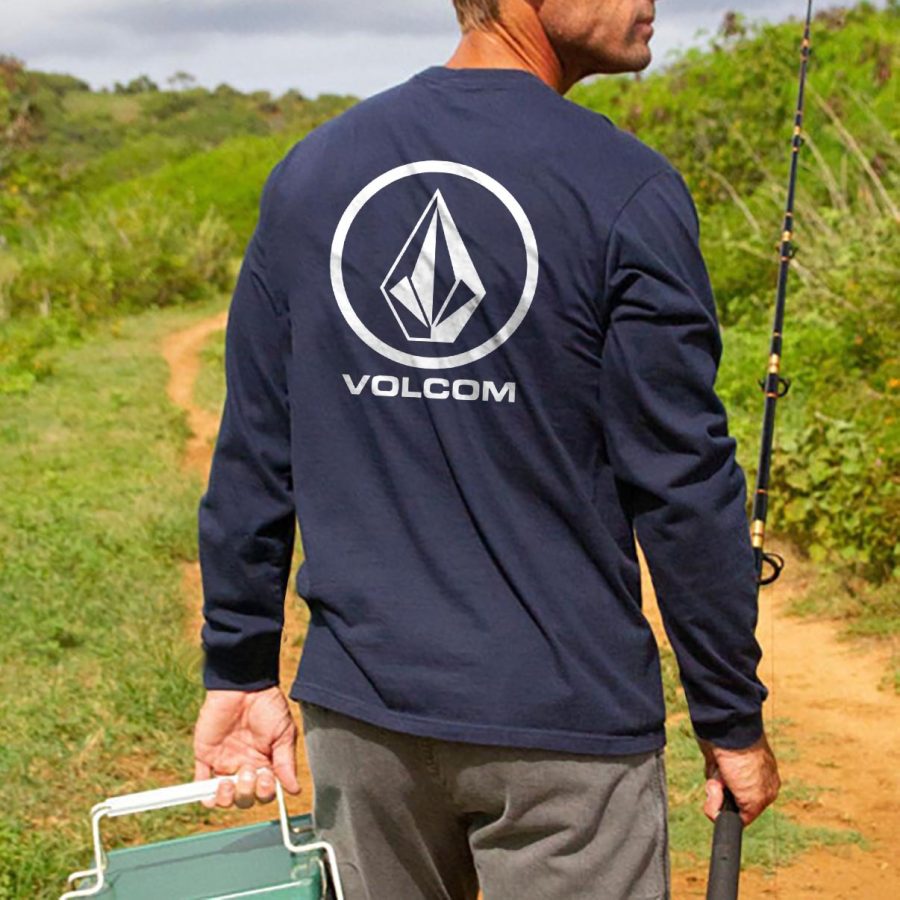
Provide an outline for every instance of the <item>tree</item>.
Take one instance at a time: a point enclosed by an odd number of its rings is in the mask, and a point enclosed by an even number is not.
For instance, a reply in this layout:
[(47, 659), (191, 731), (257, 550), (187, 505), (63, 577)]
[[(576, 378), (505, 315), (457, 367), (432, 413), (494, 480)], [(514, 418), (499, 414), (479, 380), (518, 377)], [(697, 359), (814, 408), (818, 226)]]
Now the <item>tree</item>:
[(189, 73), (179, 70), (167, 79), (167, 83), (175, 90), (186, 90), (196, 85), (196, 78)]
[(4, 54), (0, 54), (0, 77), (4, 82), (8, 90), (11, 91), (18, 87), (20, 76), (24, 72), (25, 66), (23, 61), (11, 55)]
[(159, 90), (158, 85), (149, 78), (149, 76), (143, 74), (133, 79), (125, 86), (125, 92), (133, 94), (141, 93), (156, 92)]

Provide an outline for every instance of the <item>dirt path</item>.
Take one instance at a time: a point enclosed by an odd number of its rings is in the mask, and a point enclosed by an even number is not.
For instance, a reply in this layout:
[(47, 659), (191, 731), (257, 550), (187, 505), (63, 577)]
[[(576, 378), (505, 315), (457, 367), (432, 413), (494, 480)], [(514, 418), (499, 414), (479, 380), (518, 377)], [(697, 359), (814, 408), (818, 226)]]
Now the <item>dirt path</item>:
[[(771, 691), (764, 715), (769, 739), (779, 757), (783, 783), (801, 783), (823, 789), (811, 801), (778, 802), (782, 810), (805, 825), (858, 830), (871, 845), (867, 851), (851, 845), (817, 848), (796, 858), (794, 863), (768, 878), (757, 871), (747, 872), (742, 881), (742, 898), (859, 898), (893, 900), (900, 897), (900, 877), (896, 858), (900, 845), (900, 771), (896, 761), (900, 742), (900, 700), (890, 691), (877, 688), (887, 669), (889, 651), (838, 640), (834, 623), (789, 617), (786, 608), (809, 588), (815, 577), (813, 565), (801, 559), (792, 548), (771, 540), (767, 546), (786, 558), (786, 568), (777, 583), (762, 589), (757, 634), (764, 651), (760, 675)], [(672, 893), (676, 899), (705, 896), (705, 870), (676, 872)], [(659, 639), (664, 641), (646, 564), (642, 558), (644, 589), (650, 618)]]
[[(227, 322), (227, 310), (166, 336), (160, 350), (169, 366), (170, 374), (167, 391), (171, 400), (186, 412), (191, 432), (182, 463), (185, 468), (199, 474), (205, 486), (207, 479), (220, 417), (194, 404), (194, 389), (201, 366), (201, 350), (211, 335), (224, 329)], [(286, 601), (281, 660), (281, 688), (287, 695), (299, 662), (301, 648), (296, 643), (305, 628), (299, 605), (290, 592)], [(199, 562), (183, 564), (184, 591), (190, 606), (186, 638), (190, 643), (199, 645), (203, 602)], [(286, 795), (290, 814), (308, 813), (312, 805), (312, 784), (302, 739), (302, 725), (295, 704), (291, 702), (291, 710), (300, 735), (298, 750), (298, 777), (302, 790), (299, 796)], [(276, 808), (270, 804), (246, 810), (214, 810), (208, 827), (215, 829), (270, 819), (278, 815)]]
[[(809, 587), (815, 577), (813, 568), (789, 548), (770, 539), (769, 546), (786, 557), (787, 567), (777, 584), (763, 589), (758, 634), (765, 653), (760, 673), (772, 692), (766, 711), (767, 729), (774, 748), (791, 743), (794, 752), (781, 754), (782, 778), (787, 784), (796, 781), (823, 789), (813, 800), (782, 803), (783, 810), (804, 824), (858, 829), (871, 845), (868, 851), (850, 845), (817, 849), (799, 856), (791, 867), (780, 868), (774, 878), (748, 871), (742, 882), (742, 900), (777, 897), (786, 900), (802, 898), (889, 900), (900, 897), (900, 884), (896, 856), (900, 846), (900, 769), (896, 762), (900, 739), (900, 700), (892, 693), (877, 689), (886, 669), (888, 651), (839, 641), (835, 624), (796, 619), (786, 614), (787, 607)], [(200, 367), (200, 351), (210, 335), (226, 326), (226, 311), (168, 336), (161, 349), (171, 369), (168, 391), (173, 402), (186, 411), (192, 432), (183, 463), (206, 480), (219, 418), (193, 404), (193, 390)], [(287, 693), (299, 662), (298, 639), (305, 629), (299, 605), (290, 594), (286, 603), (282, 663), (282, 688)], [(202, 598), (198, 563), (184, 566), (184, 582), (192, 613), (186, 639), (199, 644)], [(705, 869), (675, 871), (673, 887), (674, 899), (705, 896)], [(214, 811), (209, 828), (272, 819), (275, 809), (266, 806), (244, 811)], [(308, 812), (312, 801), (312, 786), (301, 736), (298, 749), (298, 772), (304, 792), (288, 801), (291, 812)], [(648, 614), (660, 639), (664, 641), (646, 563), (641, 557)]]
[(194, 390), (201, 366), (200, 352), (208, 338), (214, 333), (224, 329), (227, 322), (227, 309), (212, 317), (198, 322), (183, 330), (168, 334), (162, 344), (162, 353), (171, 371), (166, 391), (174, 404), (186, 412), (191, 435), (188, 440), (183, 461), (184, 467), (199, 473), (205, 481), (208, 474), (212, 449), (219, 423), (218, 417), (194, 403)]

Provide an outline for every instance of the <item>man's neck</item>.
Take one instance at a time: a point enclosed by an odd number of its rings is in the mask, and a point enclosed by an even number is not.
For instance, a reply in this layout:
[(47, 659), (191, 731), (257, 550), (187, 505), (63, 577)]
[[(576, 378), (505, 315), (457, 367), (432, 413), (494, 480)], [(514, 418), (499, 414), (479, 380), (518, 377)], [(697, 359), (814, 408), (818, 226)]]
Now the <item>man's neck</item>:
[(503, 22), (492, 23), (487, 30), (471, 30), (464, 33), (454, 53), (445, 65), (452, 68), (517, 68), (532, 72), (559, 93), (564, 94), (574, 82), (564, 71), (561, 63), (547, 36), (535, 11), (528, 3), (509, 3), (504, 6)]

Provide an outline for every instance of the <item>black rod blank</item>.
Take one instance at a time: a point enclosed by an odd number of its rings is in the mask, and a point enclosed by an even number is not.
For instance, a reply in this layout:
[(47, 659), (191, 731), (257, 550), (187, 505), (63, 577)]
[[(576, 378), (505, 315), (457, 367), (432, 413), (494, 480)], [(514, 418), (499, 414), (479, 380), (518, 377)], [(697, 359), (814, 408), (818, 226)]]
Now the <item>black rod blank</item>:
[(777, 401), (788, 392), (791, 382), (780, 374), (783, 339), (784, 318), (789, 268), (795, 253), (793, 242), (794, 228), (794, 209), (800, 148), (803, 144), (802, 132), (804, 113), (806, 79), (811, 47), (812, 0), (809, 0), (802, 48), (799, 95), (792, 139), (791, 162), (787, 205), (780, 245), (780, 265), (774, 318), (767, 374), (762, 386), (765, 396), (761, 446), (751, 521), (751, 540), (753, 545), (759, 583), (769, 583), (776, 579), (762, 580), (763, 562), (772, 562), (773, 569), (780, 572), (780, 566), (766, 558), (763, 548), (768, 504), (769, 482)]

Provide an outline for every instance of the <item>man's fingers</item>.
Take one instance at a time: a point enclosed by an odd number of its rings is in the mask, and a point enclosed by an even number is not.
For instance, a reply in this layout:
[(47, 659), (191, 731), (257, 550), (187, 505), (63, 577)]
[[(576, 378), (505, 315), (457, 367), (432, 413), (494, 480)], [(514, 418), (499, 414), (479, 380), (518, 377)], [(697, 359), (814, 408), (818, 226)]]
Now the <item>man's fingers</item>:
[[(207, 780), (212, 777), (210, 766), (199, 759), (195, 759), (194, 772), (194, 781), (200, 781)], [(215, 804), (214, 799), (204, 800), (200, 800), (203, 806), (209, 809), (213, 808)]]
[(261, 803), (269, 803), (275, 798), (275, 778), (271, 768), (267, 767), (263, 767), (257, 772), (256, 787), (256, 799)]
[(777, 799), (778, 789), (778, 785), (769, 785), (765, 792), (753, 798), (750, 802), (744, 803), (738, 802), (741, 818), (744, 825), (748, 826), (754, 821)]
[(221, 781), (216, 793), (216, 805), (220, 807), (229, 807), (233, 805), (235, 796), (235, 785), (231, 778), (226, 778)]
[(256, 792), (256, 767), (250, 764), (245, 763), (240, 766), (237, 775), (237, 784), (235, 789), (234, 798), (235, 805), (240, 808), (245, 809), (253, 806)]
[(743, 808), (740, 811), (740, 817), (744, 827), (748, 826), (760, 815), (763, 810), (760, 808), (753, 809)]
[(295, 754), (296, 740), (296, 732), (292, 740), (277, 744), (273, 748), (272, 760), (275, 774), (285, 790), (292, 794), (299, 794), (301, 790), (296, 774), (296, 758)]
[[(266, 804), (275, 798), (275, 777), (272, 769), (268, 766), (258, 768), (247, 762), (241, 766), (237, 772), (223, 778), (217, 788), (214, 798), (200, 801), (207, 808), (236, 806), (240, 808), (251, 808), (256, 801)], [(204, 774), (203, 770), (195, 766), (195, 776)], [(208, 765), (205, 769), (207, 777), (211, 777)], [(195, 780), (205, 780), (196, 777)]]
[[(777, 789), (773, 790), (750, 792), (732, 789), (742, 822), (746, 827), (756, 820), (775, 799), (777, 795)], [(707, 798), (703, 810), (707, 817), (714, 821), (720, 810), (724, 801), (723, 783), (717, 779), (709, 779), (706, 784)]]
[(741, 819), (745, 827), (749, 825), (759, 817), (769, 804), (770, 801), (764, 800), (756, 800), (752, 802), (743, 804), (738, 801)]
[(722, 782), (716, 779), (712, 778), (706, 781), (706, 800), (703, 807), (704, 814), (713, 822), (720, 812), (724, 801), (724, 791)]

